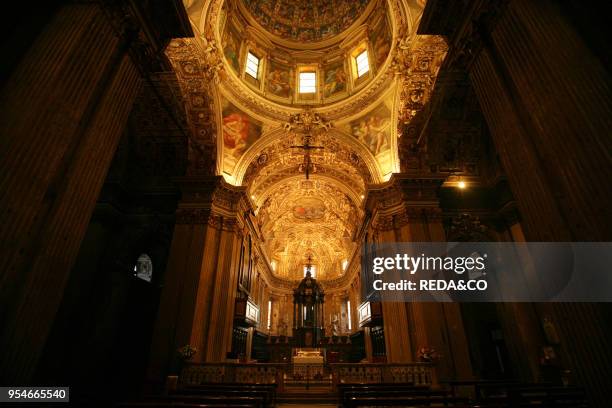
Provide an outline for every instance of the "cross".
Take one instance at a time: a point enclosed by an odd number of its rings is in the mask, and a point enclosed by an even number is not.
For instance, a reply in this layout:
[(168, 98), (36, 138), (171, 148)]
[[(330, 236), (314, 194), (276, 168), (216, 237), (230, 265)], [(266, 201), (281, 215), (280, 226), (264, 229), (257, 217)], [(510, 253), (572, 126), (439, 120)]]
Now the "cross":
[(311, 274), (312, 264), (312, 257), (309, 253), (308, 260), (306, 267), (306, 271), (307, 275), (310, 274)]
[(311, 136), (307, 134), (304, 138), (304, 141), (303, 145), (293, 145), (289, 147), (293, 148), (297, 148), (304, 149), (304, 160), (303, 164), (305, 172), (306, 178), (308, 181), (310, 172), (312, 168), (312, 163), (310, 153), (311, 150), (318, 149), (324, 149), (324, 146), (314, 146), (310, 145), (310, 140)]

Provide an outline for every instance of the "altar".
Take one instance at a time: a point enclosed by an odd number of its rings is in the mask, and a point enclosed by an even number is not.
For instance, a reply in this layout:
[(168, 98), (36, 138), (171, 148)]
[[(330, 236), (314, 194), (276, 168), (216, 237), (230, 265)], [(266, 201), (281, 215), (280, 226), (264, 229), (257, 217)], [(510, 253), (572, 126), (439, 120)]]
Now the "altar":
[(308, 379), (323, 378), (324, 362), (323, 350), (316, 348), (295, 348), (292, 358), (293, 368), (293, 374), (294, 378)]

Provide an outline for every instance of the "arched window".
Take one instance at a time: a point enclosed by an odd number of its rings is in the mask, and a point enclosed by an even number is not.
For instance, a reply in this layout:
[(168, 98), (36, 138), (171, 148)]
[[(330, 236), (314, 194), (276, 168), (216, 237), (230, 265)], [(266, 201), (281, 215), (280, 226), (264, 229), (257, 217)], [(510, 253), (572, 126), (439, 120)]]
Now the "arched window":
[(153, 266), (151, 258), (146, 254), (141, 254), (138, 258), (135, 266), (134, 267), (134, 276), (145, 281), (150, 282), (152, 281)]

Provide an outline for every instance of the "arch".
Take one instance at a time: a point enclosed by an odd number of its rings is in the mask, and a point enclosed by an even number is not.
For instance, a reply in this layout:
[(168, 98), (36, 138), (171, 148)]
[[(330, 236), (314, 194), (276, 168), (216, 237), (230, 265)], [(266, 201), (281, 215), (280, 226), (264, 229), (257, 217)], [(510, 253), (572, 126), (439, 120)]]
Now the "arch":
[[(312, 176), (312, 180), (316, 180), (319, 179), (330, 182), (336, 187), (347, 195), (352, 200), (355, 207), (360, 208), (362, 198), (357, 194), (362, 192), (356, 192), (344, 184), (343, 181), (327, 175), (320, 175), (316, 174)], [(292, 176), (281, 179), (265, 189), (263, 194), (261, 196), (254, 199), (255, 204), (258, 206), (272, 193), (284, 183), (288, 183), (305, 178), (302, 174), (297, 174)]]
[[(236, 185), (242, 185), (244, 180), (245, 175), (249, 167), (260, 155), (266, 149), (281, 141), (281, 137), (287, 134), (283, 129), (277, 128), (263, 135), (245, 152), (236, 165), (233, 176)], [(331, 129), (328, 134), (339, 136), (337, 141), (354, 150), (357, 155), (364, 163), (369, 171), (370, 179), (372, 183), (379, 183), (383, 182), (383, 175), (376, 159), (370, 151), (359, 141), (352, 136), (345, 133), (337, 129)]]

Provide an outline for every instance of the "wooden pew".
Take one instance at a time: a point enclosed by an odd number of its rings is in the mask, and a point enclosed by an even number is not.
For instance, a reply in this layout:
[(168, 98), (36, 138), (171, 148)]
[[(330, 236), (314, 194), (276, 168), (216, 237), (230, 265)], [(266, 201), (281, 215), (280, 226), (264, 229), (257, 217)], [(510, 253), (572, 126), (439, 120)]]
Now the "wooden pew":
[(478, 401), (485, 396), (482, 391), (488, 390), (489, 392), (496, 389), (505, 389), (506, 387), (519, 384), (519, 380), (507, 379), (471, 379), (469, 380), (457, 380), (441, 381), (442, 384), (446, 384), (450, 387), (453, 396), (457, 396), (457, 389), (461, 387), (467, 387), (473, 390), (473, 394)]
[(478, 401), (478, 405), (484, 407), (531, 407), (535, 406), (545, 408), (545, 407), (574, 408), (585, 408), (589, 406), (583, 389), (578, 387), (569, 387), (535, 384), (514, 384), (506, 387), (504, 391), (497, 394), (489, 392)]
[(233, 394), (226, 390), (224, 393), (213, 393), (201, 395), (182, 395), (178, 394), (158, 396), (146, 396), (141, 400), (144, 402), (158, 402), (180, 404), (190, 404), (194, 405), (201, 404), (211, 404), (248, 405), (255, 408), (265, 408), (265, 397), (262, 395), (258, 396), (246, 395), (238, 393)]
[(179, 407), (183, 408), (192, 407), (246, 407), (257, 408), (272, 407), (275, 405), (276, 391), (276, 384), (248, 384), (215, 383), (193, 386), (184, 386), (174, 391), (167, 395), (152, 395), (142, 397), (139, 401), (125, 402), (118, 406), (125, 407)]
[(383, 396), (367, 397), (355, 396), (344, 401), (344, 406), (349, 407), (374, 406), (416, 407), (429, 407), (433, 406), (444, 407), (457, 407), (466, 408), (470, 407), (467, 398), (446, 396), (448, 397), (428, 396)]
[(274, 406), (276, 401), (276, 394), (277, 384), (261, 384), (225, 383), (221, 384), (217, 383), (211, 383), (194, 386), (185, 386), (178, 389), (171, 394), (190, 395), (209, 395), (212, 393), (217, 393), (222, 394), (229, 391), (232, 394), (237, 394), (241, 393), (246, 396), (263, 396), (265, 405), (268, 406)]
[(116, 407), (121, 408), (253, 408), (253, 405), (243, 404), (229, 404), (225, 403), (213, 404), (181, 404), (165, 402), (153, 401), (155, 402), (126, 402), (116, 405)]
[(350, 407), (374, 405), (377, 406), (421, 406), (437, 405), (448, 406), (466, 406), (468, 399), (452, 396), (448, 390), (433, 390), (428, 387), (420, 386), (414, 386), (410, 384), (402, 384), (390, 383), (388, 384), (343, 384), (339, 385), (340, 402), (343, 406)]
[(411, 383), (376, 383), (368, 384), (346, 383), (341, 383), (337, 385), (337, 389), (339, 394), (340, 401), (342, 401), (343, 395), (348, 392), (367, 390), (428, 390), (431, 388), (427, 386), (416, 386)]

